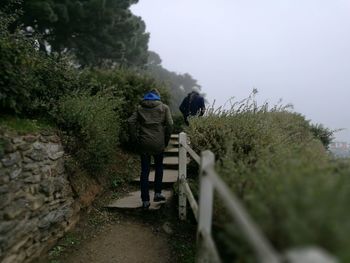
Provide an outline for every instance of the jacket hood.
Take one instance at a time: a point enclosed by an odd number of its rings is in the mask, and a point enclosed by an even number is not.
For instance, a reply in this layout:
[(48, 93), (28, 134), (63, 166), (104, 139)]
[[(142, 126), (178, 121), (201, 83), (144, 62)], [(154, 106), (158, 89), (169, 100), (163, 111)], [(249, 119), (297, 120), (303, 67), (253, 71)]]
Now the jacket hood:
[(160, 100), (147, 100), (143, 99), (145, 100), (141, 101), (140, 105), (143, 107), (148, 108), (153, 108), (159, 106), (161, 104), (162, 104)]
[(152, 92), (149, 92), (145, 94), (143, 99), (145, 100), (154, 101), (160, 100), (160, 96)]

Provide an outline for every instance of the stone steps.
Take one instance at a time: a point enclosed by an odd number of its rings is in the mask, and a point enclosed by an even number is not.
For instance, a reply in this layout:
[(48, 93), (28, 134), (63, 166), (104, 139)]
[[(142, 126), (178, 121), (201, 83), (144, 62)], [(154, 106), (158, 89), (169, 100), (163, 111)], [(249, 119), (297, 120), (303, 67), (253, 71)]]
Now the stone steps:
[(178, 148), (172, 148), (175, 147), (171, 145), (171, 148), (166, 148), (164, 152), (165, 156), (178, 156), (179, 150)]
[[(178, 170), (173, 170), (167, 169), (163, 171), (163, 184), (171, 184), (177, 182), (178, 174)], [(149, 181), (150, 183), (154, 183), (154, 181), (155, 171), (151, 171), (149, 177)], [(140, 182), (140, 177), (138, 177), (133, 180), (134, 182)]]
[(171, 139), (178, 139), (179, 138), (179, 134), (172, 134), (171, 137)]
[[(163, 165), (164, 169), (177, 170), (178, 168), (178, 163), (179, 161), (178, 156), (165, 156), (163, 160)], [(154, 163), (153, 164), (152, 162), (151, 167), (154, 168)]]
[[(112, 209), (135, 209), (140, 208), (142, 207), (141, 196), (141, 191), (135, 191), (130, 193), (126, 196), (120, 199), (114, 200), (109, 204), (105, 208)], [(163, 190), (162, 193), (166, 198), (166, 201), (158, 202), (153, 202), (154, 191), (150, 189), (150, 205), (149, 209), (152, 210), (157, 210), (173, 196), (173, 192), (170, 190)]]
[[(172, 190), (166, 189), (167, 187), (170, 188), (177, 181), (178, 175), (178, 165), (179, 161), (178, 154), (179, 151), (178, 146), (178, 134), (173, 134), (169, 143), (169, 146), (165, 149), (163, 163), (164, 168), (163, 177), (163, 187), (162, 194), (166, 197), (166, 201), (160, 202), (153, 202), (153, 198), (154, 194), (153, 190), (150, 190), (151, 205), (149, 209), (152, 210), (156, 210), (158, 209), (171, 198), (173, 194)], [(113, 201), (105, 207), (107, 208), (112, 209), (136, 209), (142, 207), (141, 196), (141, 191), (130, 192), (127, 196)], [(154, 183), (154, 170), (152, 170), (149, 177), (149, 181), (151, 185)], [(141, 181), (138, 175), (132, 182), (138, 183)], [(154, 164), (151, 165), (154, 167)]]
[(179, 144), (178, 140), (172, 139), (170, 139), (169, 144), (169, 146), (176, 147), (180, 146), (179, 145)]

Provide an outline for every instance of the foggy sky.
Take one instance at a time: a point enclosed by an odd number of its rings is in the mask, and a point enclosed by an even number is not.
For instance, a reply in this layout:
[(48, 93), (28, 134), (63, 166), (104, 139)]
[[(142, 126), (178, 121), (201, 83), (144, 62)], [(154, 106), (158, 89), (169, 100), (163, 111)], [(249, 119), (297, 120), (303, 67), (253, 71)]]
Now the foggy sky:
[(304, 115), (314, 123), (321, 123), (332, 129), (345, 128), (347, 130), (336, 133), (336, 139), (350, 141), (350, 112), (348, 103), (350, 92), (350, 0), (191, 0), (140, 0), (132, 9), (134, 13), (142, 17), (146, 24), (147, 30), (151, 34), (149, 49), (158, 53), (162, 59), (162, 65), (169, 70), (181, 73), (189, 72), (198, 81), (210, 102), (216, 101), (216, 105), (222, 105), (231, 97), (242, 99), (248, 96), (254, 87), (259, 90), (258, 101), (262, 102), (267, 100), (275, 104), (281, 97), (284, 104), (293, 103), (295, 111)]

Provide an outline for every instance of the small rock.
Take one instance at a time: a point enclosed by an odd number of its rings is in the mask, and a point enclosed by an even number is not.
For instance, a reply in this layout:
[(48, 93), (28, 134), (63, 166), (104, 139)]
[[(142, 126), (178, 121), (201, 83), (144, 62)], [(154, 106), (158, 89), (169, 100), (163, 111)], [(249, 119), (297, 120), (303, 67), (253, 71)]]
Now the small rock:
[(32, 211), (34, 211), (42, 207), (45, 201), (43, 196), (39, 196), (34, 198), (32, 198), (29, 202), (29, 206)]
[(27, 172), (28, 171), (32, 171), (37, 170), (39, 169), (39, 165), (36, 163), (32, 163), (34, 162), (23, 165), (23, 171)]
[(1, 262), (4, 263), (14, 263), (18, 262), (17, 259), (17, 255), (11, 255), (7, 257)]
[(8, 183), (10, 180), (9, 176), (5, 175), (0, 175), (0, 185)]
[(43, 178), (51, 178), (52, 176), (52, 171), (50, 166), (48, 165), (44, 165), (46, 166), (43, 166), (40, 170)]
[(23, 142), (22, 138), (20, 137), (16, 137), (12, 139), (12, 143), (17, 144), (19, 144)]
[(32, 144), (33, 148), (36, 150), (40, 150), (44, 148), (43, 144), (39, 142), (36, 142)]
[(30, 158), (24, 157), (22, 161), (24, 162), (22, 163), (26, 163), (25, 164), (33, 162)]
[(63, 189), (68, 183), (68, 181), (63, 177), (55, 177), (53, 185), (54, 183), (55, 190), (53, 191), (57, 192), (61, 192)]
[(61, 142), (60, 141), (60, 137), (56, 135), (54, 135), (49, 138), (50, 142), (57, 143)]
[(3, 164), (5, 167), (9, 167), (19, 162), (20, 162), (21, 158), (21, 154), (20, 156), (19, 152), (15, 152), (10, 154), (6, 157), (1, 160)]
[(3, 235), (10, 231), (17, 223), (16, 221), (3, 221), (1, 222), (0, 223), (0, 234)]
[(49, 158), (54, 161), (55, 160), (59, 159), (60, 158), (64, 155), (64, 152), (62, 151), (60, 152), (58, 152), (53, 154), (49, 154)]
[(9, 187), (6, 185), (2, 185), (4, 186), (0, 186), (0, 194), (4, 194), (9, 192)]
[(36, 135), (30, 135), (32, 134), (24, 136), (23, 135), (23, 140), (27, 142), (31, 142), (31, 143), (36, 141), (38, 138), (38, 136)]
[(54, 166), (53, 165), (53, 169), (57, 172), (56, 173), (60, 175), (64, 173), (65, 169), (64, 163), (64, 159), (62, 158), (58, 160), (57, 160)]
[(39, 193), (40, 186), (38, 185), (40, 184), (34, 184), (29, 186), (27, 191), (34, 195), (38, 193)]
[(48, 130), (43, 130), (45, 131), (41, 131), (41, 135), (46, 136), (50, 136), (54, 133), (53, 132)]
[(25, 191), (24, 190), (20, 190), (18, 191), (14, 194), (13, 199), (22, 199), (22, 201), (24, 197), (25, 199), (27, 195)]
[(43, 161), (46, 157), (46, 153), (42, 150), (36, 150), (32, 151), (29, 155), (25, 155), (35, 161)]
[(17, 169), (16, 169), (10, 173), (10, 177), (12, 180), (16, 178), (21, 174), (22, 170), (23, 169), (19, 168)]
[(7, 220), (11, 220), (17, 217), (21, 214), (22, 214), (24, 207), (20, 207), (17, 205), (13, 205), (11, 206), (6, 208), (4, 212), (4, 219)]
[[(39, 183), (41, 181), (41, 177), (40, 174), (34, 174), (36, 175), (29, 174), (29, 175), (25, 177), (24, 182), (26, 183), (30, 183), (34, 184), (35, 183)], [(23, 176), (24, 178), (24, 173)]]
[(5, 153), (11, 153), (15, 152), (16, 148), (15, 147), (9, 140), (5, 140), (5, 144), (4, 149)]
[(43, 229), (47, 228), (51, 225), (62, 221), (64, 220), (65, 212), (64, 210), (56, 210), (58, 211), (53, 211), (48, 214), (42, 219), (40, 221), (38, 225), (38, 227)]
[(49, 142), (49, 138), (45, 136), (40, 135), (42, 136), (39, 137), (39, 141), (44, 143), (48, 143)]
[[(16, 243), (13, 247), (12, 245), (11, 251), (14, 252), (18, 252), (20, 249), (21, 248), (29, 241), (30, 237), (28, 236), (22, 238), (20, 238), (22, 239), (18, 241), (17, 244)], [(17, 261), (20, 262), (22, 261)]]
[[(11, 200), (11, 195), (7, 193), (3, 194), (1, 194), (0, 197), (0, 208), (1, 210), (5, 207), (10, 204)], [(1, 233), (1, 221), (0, 223), (0, 235)]]
[(35, 243), (27, 248), (26, 251), (26, 256), (29, 257), (30, 257), (40, 249), (40, 243), (38, 242), (36, 243)]
[(170, 235), (173, 234), (173, 231), (169, 222), (165, 222), (162, 227), (162, 228), (164, 231), (166, 233)]
[(19, 150), (22, 151), (26, 151), (30, 149), (31, 148), (31, 144), (29, 143), (24, 143), (17, 146), (18, 151)]
[(6, 169), (2, 167), (1, 166), (0, 173), (0, 178), (3, 176), (5, 176), (9, 174), (8, 169)]
[(44, 181), (40, 183), (40, 191), (44, 193), (47, 196), (51, 196), (54, 191), (55, 187), (54, 186), (53, 181), (49, 180), (44, 180)]

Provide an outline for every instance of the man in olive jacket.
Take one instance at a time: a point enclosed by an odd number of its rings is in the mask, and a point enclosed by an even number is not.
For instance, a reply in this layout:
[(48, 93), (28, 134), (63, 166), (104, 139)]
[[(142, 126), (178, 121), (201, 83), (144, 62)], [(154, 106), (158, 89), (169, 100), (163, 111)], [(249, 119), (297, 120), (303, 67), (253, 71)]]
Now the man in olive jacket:
[(143, 99), (137, 109), (128, 120), (129, 124), (131, 138), (135, 141), (141, 155), (141, 173), (140, 180), (142, 205), (144, 209), (150, 207), (149, 184), (149, 178), (151, 157), (153, 154), (155, 166), (155, 189), (154, 202), (164, 201), (165, 197), (161, 194), (163, 174), (163, 153), (165, 148), (169, 142), (173, 126), (173, 121), (169, 107), (161, 102), (159, 93), (155, 88), (149, 92), (145, 94)]

